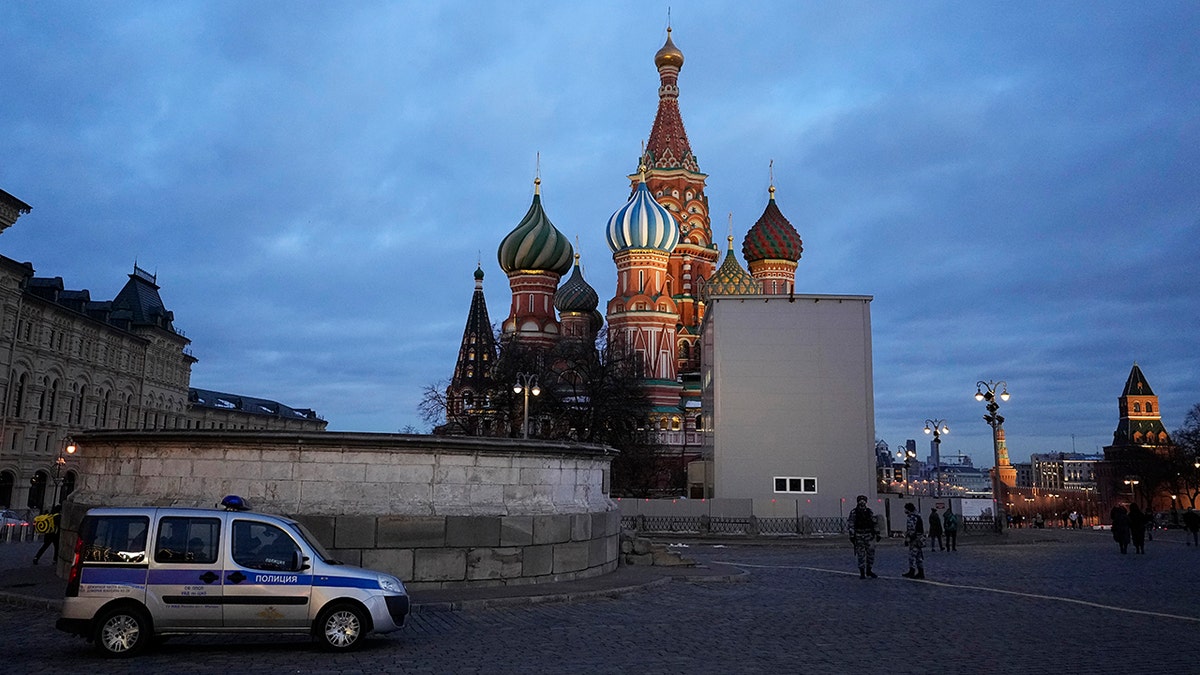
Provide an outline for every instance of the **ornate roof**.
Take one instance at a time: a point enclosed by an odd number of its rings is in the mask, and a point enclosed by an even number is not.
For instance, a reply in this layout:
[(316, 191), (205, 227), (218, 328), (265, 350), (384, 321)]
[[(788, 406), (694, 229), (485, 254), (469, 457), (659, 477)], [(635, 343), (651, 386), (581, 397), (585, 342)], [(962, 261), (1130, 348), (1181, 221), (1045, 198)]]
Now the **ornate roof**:
[(728, 238), (728, 250), (725, 258), (721, 265), (704, 286), (701, 293), (702, 297), (706, 300), (710, 297), (724, 295), (752, 295), (761, 293), (761, 284), (745, 271), (737, 260), (733, 248), (733, 238), (731, 234)]
[(669, 28), (665, 45), (655, 54), (655, 63), (660, 75), (659, 104), (649, 139), (640, 162), (650, 169), (663, 169), (680, 168), (699, 173), (698, 163), (690, 147), (678, 105), (678, 92), (677, 79), (684, 60), (682, 52), (672, 42)]
[(570, 269), (573, 250), (568, 240), (551, 222), (544, 212), (540, 197), (540, 179), (536, 179), (532, 204), (527, 213), (514, 230), (505, 237), (498, 250), (498, 260), (501, 268), (506, 273), (522, 270), (554, 272), (560, 275), (564, 274)]
[(1139, 366), (1135, 363), (1132, 367), (1131, 371), (1126, 383), (1122, 396), (1153, 396), (1154, 394)]
[(775, 200), (775, 186), (769, 187), (770, 199), (762, 215), (754, 225), (749, 229), (743, 242), (742, 253), (747, 262), (772, 259), (798, 261), (802, 256), (803, 247), (801, 237), (779, 209)]
[(596, 310), (599, 300), (597, 292), (584, 280), (579, 263), (579, 255), (575, 254), (574, 268), (570, 277), (557, 290), (554, 297), (554, 304), (556, 309), (561, 312), (591, 312)]
[(644, 173), (629, 201), (611, 216), (608, 223), (606, 237), (611, 250), (615, 253), (626, 249), (657, 249), (668, 252), (673, 251), (679, 239), (679, 229), (678, 222), (670, 211), (655, 200), (646, 185)]

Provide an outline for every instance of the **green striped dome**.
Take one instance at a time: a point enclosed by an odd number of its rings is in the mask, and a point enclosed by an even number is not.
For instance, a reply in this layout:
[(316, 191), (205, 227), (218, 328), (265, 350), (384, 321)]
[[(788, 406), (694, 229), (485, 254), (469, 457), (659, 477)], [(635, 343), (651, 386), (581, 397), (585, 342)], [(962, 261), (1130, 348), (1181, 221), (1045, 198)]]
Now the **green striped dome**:
[(514, 230), (505, 237), (498, 250), (498, 260), (501, 268), (506, 273), (522, 270), (554, 272), (561, 276), (571, 269), (573, 249), (566, 237), (553, 225), (543, 210), (539, 193), (536, 188), (533, 200), (528, 212)]

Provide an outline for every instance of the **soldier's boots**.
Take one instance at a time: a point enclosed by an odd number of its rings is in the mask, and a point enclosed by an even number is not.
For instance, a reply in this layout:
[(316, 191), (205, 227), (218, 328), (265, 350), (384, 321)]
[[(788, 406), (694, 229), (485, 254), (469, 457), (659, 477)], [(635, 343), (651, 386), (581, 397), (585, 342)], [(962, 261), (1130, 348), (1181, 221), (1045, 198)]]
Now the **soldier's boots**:
[(865, 579), (867, 578), (865, 569), (864, 567), (860, 567), (860, 579)]
[(923, 568), (918, 568), (915, 578), (918, 579), (926, 579), (925, 574)]
[(877, 574), (873, 572), (872, 568), (869, 565), (866, 569), (866, 576), (873, 579), (878, 578)]
[(910, 567), (908, 571), (902, 574), (903, 577), (910, 578), (916, 578), (916, 571)]

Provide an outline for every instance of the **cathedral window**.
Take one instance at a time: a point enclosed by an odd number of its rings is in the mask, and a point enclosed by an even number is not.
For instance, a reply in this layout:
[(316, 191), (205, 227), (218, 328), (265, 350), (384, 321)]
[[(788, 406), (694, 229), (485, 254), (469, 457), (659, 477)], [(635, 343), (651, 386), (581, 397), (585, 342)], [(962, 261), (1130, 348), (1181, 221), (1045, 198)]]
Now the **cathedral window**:
[(1151, 402), (1147, 402), (1145, 406), (1145, 412), (1148, 414), (1153, 413), (1153, 405)]
[(1141, 404), (1138, 402), (1134, 402), (1133, 407), (1133, 412), (1138, 413), (1142, 412), (1141, 411)]
[(673, 417), (671, 420), (671, 431), (681, 431), (681, 419), (678, 417)]

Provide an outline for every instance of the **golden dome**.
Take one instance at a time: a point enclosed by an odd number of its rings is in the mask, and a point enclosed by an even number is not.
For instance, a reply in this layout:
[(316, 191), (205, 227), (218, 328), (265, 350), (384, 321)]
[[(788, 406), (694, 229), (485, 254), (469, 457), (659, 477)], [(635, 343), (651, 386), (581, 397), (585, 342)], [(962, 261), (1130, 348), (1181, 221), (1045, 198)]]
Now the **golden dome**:
[(656, 52), (654, 61), (656, 66), (661, 69), (665, 66), (673, 66), (677, 68), (681, 68), (684, 61), (684, 57), (681, 51), (676, 47), (671, 39), (671, 28), (667, 27), (668, 36), (666, 42), (662, 48)]

